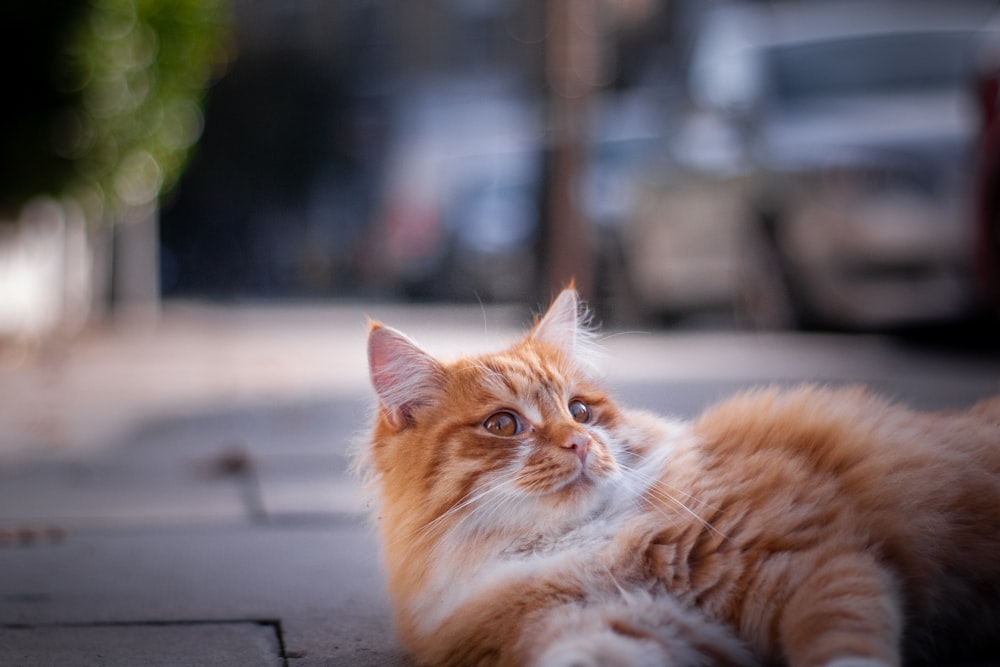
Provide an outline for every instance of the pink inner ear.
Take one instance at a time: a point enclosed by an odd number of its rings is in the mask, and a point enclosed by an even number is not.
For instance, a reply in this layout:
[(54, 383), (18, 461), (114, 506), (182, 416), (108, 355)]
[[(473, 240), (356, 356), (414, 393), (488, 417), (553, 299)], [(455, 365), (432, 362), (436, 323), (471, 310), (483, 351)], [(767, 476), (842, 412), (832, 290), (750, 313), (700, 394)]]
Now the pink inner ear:
[(373, 323), (368, 340), (368, 351), (370, 378), (387, 418), (395, 426), (410, 421), (412, 407), (432, 402), (443, 388), (443, 371), (440, 364), (403, 334), (390, 328)]

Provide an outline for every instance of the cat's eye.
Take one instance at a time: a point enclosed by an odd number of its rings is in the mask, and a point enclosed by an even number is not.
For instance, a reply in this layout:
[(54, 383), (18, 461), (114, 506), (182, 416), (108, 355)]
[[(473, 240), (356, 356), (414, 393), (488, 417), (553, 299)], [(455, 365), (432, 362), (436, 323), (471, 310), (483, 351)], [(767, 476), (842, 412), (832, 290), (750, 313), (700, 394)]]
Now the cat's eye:
[(576, 422), (581, 423), (586, 423), (590, 421), (592, 416), (591, 410), (586, 404), (579, 400), (573, 400), (568, 407), (570, 413)]
[(509, 411), (500, 411), (490, 416), (484, 421), (483, 426), (485, 429), (494, 435), (508, 437), (519, 434), (522, 430), (520, 421), (516, 415)]

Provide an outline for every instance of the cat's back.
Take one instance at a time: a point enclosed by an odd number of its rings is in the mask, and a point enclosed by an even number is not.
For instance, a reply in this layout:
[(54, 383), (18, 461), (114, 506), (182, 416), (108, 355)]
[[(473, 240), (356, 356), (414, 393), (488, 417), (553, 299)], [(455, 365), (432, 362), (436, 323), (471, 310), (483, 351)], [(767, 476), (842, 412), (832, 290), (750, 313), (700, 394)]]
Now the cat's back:
[(704, 456), (732, 474), (755, 481), (762, 490), (785, 491), (797, 485), (830, 490), (836, 497), (824, 501), (850, 507), (876, 530), (885, 533), (914, 521), (959, 521), (942, 529), (959, 530), (961, 525), (990, 526), (1000, 545), (1000, 397), (985, 401), (965, 411), (922, 413), (888, 401), (860, 387), (837, 389), (806, 387), (784, 391), (773, 389), (754, 391), (739, 395), (706, 411), (693, 425)]
[(788, 391), (762, 390), (740, 395), (709, 409), (693, 424), (709, 479), (715, 478), (714, 487), (701, 483), (719, 507), (743, 508), (742, 515), (753, 518), (734, 524), (734, 532), (742, 531), (747, 544), (779, 544), (780, 548), (830, 550), (841, 548), (870, 550), (880, 560), (891, 564), (909, 590), (910, 608), (925, 616), (939, 613), (941, 599), (950, 601), (952, 620), (965, 616), (955, 608), (985, 593), (993, 606), (1000, 594), (998, 584), (983, 592), (981, 582), (1000, 582), (1000, 419), (1000, 396), (961, 412), (922, 413), (889, 402), (861, 388), (831, 389), (808, 387)]
[(866, 487), (878, 485), (884, 497), (887, 483), (918, 484), (922, 488), (949, 486), (957, 474), (964, 478), (981, 474), (1000, 483), (1000, 396), (982, 402), (965, 411), (922, 413), (890, 402), (861, 387), (831, 389), (809, 386), (790, 390), (768, 389), (751, 391), (732, 398), (706, 410), (693, 425), (705, 453), (732, 461), (762, 458), (778, 466), (791, 461), (811, 474), (835, 479), (846, 491), (864, 494)]

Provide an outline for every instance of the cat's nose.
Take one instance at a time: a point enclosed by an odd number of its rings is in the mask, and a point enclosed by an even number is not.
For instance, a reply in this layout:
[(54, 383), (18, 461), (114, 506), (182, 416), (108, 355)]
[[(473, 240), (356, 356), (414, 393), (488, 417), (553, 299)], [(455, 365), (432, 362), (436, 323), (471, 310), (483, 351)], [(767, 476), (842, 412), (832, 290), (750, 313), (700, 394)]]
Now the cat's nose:
[(585, 461), (589, 448), (591, 439), (588, 433), (582, 432), (574, 432), (565, 440), (562, 446), (567, 449), (574, 451), (581, 461)]

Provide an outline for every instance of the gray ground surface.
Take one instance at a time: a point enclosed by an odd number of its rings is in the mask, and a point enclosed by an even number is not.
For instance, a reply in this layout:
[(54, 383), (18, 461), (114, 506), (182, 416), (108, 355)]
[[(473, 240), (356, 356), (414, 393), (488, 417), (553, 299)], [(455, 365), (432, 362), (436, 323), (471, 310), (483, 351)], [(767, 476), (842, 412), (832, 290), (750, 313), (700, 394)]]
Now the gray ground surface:
[[(215, 308), (172, 304), (154, 328), (105, 327), (62, 344), (35, 349), (7, 345), (0, 354), (0, 665), (287, 665), (293, 667), (406, 664), (393, 643), (375, 539), (366, 519), (367, 500), (348, 470), (349, 448), (366, 426), (370, 401), (365, 374), (366, 313), (407, 331), (432, 351), (446, 355), (488, 349), (514, 337), (530, 315), (513, 309), (407, 308), (381, 306)], [(775, 382), (865, 383), (922, 408), (954, 408), (1000, 391), (1000, 355), (922, 346), (875, 337), (613, 332), (606, 338), (608, 382), (625, 402), (685, 417), (739, 388)]]

